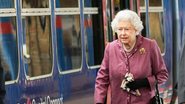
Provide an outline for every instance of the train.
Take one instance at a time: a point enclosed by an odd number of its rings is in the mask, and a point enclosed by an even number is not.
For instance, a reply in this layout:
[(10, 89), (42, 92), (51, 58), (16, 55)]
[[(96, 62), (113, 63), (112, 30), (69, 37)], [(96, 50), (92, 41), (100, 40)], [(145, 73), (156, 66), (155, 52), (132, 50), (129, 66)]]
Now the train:
[(4, 100), (6, 104), (94, 104), (93, 98), (96, 75), (102, 61), (105, 47), (107, 43), (112, 41), (117, 38), (111, 27), (111, 22), (117, 12), (124, 9), (129, 9), (137, 12), (143, 22), (144, 28), (140, 35), (156, 40), (160, 48), (166, 64), (169, 74), (169, 78), (167, 82), (159, 86), (160, 96), (163, 97), (165, 104), (172, 104), (177, 102), (177, 90), (176, 86), (178, 81), (178, 63), (181, 56), (183, 47), (185, 47), (185, 20), (182, 18), (185, 18), (185, 5), (184, 0), (0, 0), (0, 53), (4, 72), (6, 95)]

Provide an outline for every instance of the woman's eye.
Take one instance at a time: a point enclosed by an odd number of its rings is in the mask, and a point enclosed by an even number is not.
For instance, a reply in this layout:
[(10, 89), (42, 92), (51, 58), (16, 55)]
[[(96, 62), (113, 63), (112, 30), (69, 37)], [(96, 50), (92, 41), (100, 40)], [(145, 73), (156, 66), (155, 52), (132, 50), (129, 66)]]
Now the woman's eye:
[(118, 28), (118, 30), (121, 30), (123, 28)]
[(128, 31), (130, 29), (127, 28), (123, 29)]

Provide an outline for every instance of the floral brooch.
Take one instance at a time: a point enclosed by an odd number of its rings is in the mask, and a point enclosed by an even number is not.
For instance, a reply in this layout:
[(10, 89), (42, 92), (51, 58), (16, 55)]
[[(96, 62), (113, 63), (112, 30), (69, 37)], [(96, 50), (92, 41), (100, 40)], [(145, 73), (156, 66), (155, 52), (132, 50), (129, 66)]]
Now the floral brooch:
[(145, 48), (142, 48), (139, 50), (140, 54), (144, 54), (145, 52)]

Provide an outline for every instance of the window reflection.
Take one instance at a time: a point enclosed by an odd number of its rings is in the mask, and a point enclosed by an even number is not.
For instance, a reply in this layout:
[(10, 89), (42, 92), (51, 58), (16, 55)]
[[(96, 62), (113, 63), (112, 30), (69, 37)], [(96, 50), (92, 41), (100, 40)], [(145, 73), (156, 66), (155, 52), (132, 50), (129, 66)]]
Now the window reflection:
[(115, 0), (114, 5), (114, 14), (118, 14), (116, 13), (121, 10), (121, 4), (120, 0)]
[[(149, 34), (150, 38), (151, 38), (156, 40), (160, 48), (162, 53), (164, 52), (164, 34), (163, 25), (163, 21), (162, 12), (151, 12), (153, 13), (149, 13), (149, 18), (150, 16), (149, 20), (149, 24), (150, 36)], [(145, 36), (146, 36), (146, 30), (145, 19), (145, 15), (147, 14), (143, 13), (141, 15), (142, 22), (143, 20), (144, 29), (142, 31), (142, 35)]]
[(140, 2), (139, 2), (141, 7), (144, 6), (145, 6), (145, 0), (140, 0)]
[[(145, 36), (149, 36), (151, 38), (156, 40), (160, 48), (162, 53), (164, 53), (164, 48), (165, 50), (164, 43), (164, 30), (163, 25), (164, 27), (163, 20), (163, 15), (162, 0), (149, 0), (149, 11), (148, 15), (146, 15), (146, 8), (144, 8), (141, 14), (141, 20), (143, 21), (144, 29), (142, 31), (142, 35)], [(144, 2), (144, 0), (140, 0), (140, 6), (142, 6)], [(149, 29), (150, 34), (146, 34), (147, 29)], [(148, 16), (149, 20), (149, 21), (146, 22), (146, 16)], [(148, 23), (149, 27), (146, 27), (146, 23)], [(160, 10), (159, 8), (160, 6)]]
[(57, 31), (56, 29), (57, 35), (57, 40), (58, 58), (59, 66), (61, 70), (63, 70), (76, 69), (81, 67), (81, 61), (82, 57), (81, 48), (81, 43), (80, 26), (80, 19), (79, 15), (68, 15), (66, 16), (57, 16), (56, 19), (56, 25)]
[(87, 7), (92, 7), (92, 5), (91, 0), (84, 0), (84, 6)]
[(102, 29), (101, 24), (98, 23), (101, 23), (99, 19), (98, 15), (94, 15), (94, 17), (93, 17), (90, 15), (85, 15), (85, 21), (84, 25), (85, 35), (85, 40), (86, 52), (86, 56), (88, 63), (89, 66), (98, 65), (100, 65), (103, 57), (104, 49), (104, 41)]
[(49, 8), (49, 0), (22, 0), (22, 7), (25, 8)]
[(17, 47), (17, 37), (16, 30), (15, 17), (2, 17), (4, 18), (0, 18), (0, 50), (1, 58), (1, 62), (3, 66), (5, 74), (5, 80), (7, 81), (11, 80), (15, 80), (17, 78), (18, 72), (18, 64)]
[(163, 32), (164, 34), (163, 29), (163, 19), (162, 15), (163, 17), (162, 13), (158, 12), (160, 13), (149, 13), (149, 18), (150, 16), (149, 20), (150, 19), (149, 25), (150, 29), (150, 36), (151, 38), (156, 40), (160, 48), (162, 53), (164, 52), (164, 36)]
[(56, 7), (59, 8), (73, 7), (78, 7), (78, 0), (56, 0)]
[(162, 6), (162, 0), (149, 0), (149, 6)]
[(84, 22), (85, 26), (84, 24), (85, 35), (85, 39), (86, 53), (86, 57), (88, 61), (88, 65), (92, 66), (93, 65), (95, 64), (94, 59), (94, 49), (95, 51), (94, 47), (95, 49), (94, 44), (93, 34), (92, 21), (92, 17), (89, 16), (91, 15), (85, 15), (85, 22), (84, 20), (85, 24)]
[(50, 16), (29, 16), (23, 18), (23, 26), (25, 43), (27, 48), (27, 52), (30, 56), (29, 62), (25, 63), (25, 68), (27, 75), (31, 77), (36, 76), (47, 74), (51, 73), (52, 67), (52, 50), (51, 39), (50, 20)]
[(14, 8), (14, 0), (0, 0), (0, 8)]

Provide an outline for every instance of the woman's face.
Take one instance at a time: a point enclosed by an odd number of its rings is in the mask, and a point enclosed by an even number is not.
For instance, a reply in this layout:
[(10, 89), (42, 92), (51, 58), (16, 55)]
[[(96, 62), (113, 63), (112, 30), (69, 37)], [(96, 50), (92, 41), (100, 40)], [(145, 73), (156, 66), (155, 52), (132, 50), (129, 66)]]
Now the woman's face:
[(129, 45), (130, 47), (134, 42), (135, 44), (136, 38), (136, 31), (134, 27), (131, 23), (132, 22), (126, 21), (122, 21), (118, 23), (116, 33), (117, 31), (118, 39), (119, 41), (125, 45)]

